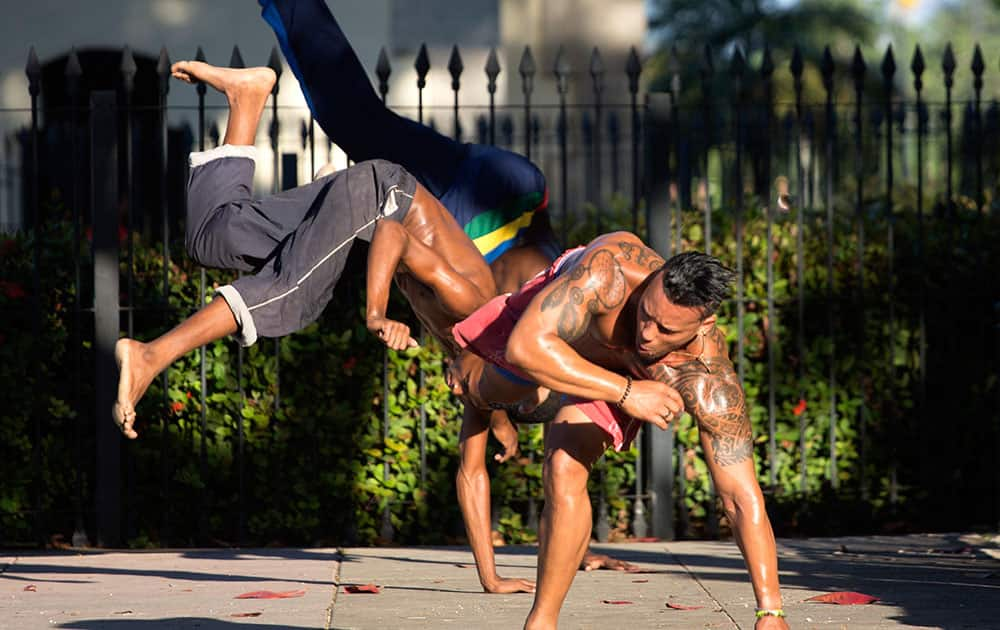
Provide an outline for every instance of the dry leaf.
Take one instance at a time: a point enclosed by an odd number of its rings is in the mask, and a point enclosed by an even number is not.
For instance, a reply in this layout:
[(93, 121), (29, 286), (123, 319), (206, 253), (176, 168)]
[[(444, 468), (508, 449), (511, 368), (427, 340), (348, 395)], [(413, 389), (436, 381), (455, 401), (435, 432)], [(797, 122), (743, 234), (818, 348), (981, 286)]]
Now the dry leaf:
[(377, 585), (369, 583), (364, 585), (345, 585), (344, 589), (346, 593), (364, 593), (377, 594), (381, 592), (381, 587)]
[(664, 605), (668, 608), (676, 610), (694, 610), (701, 609), (701, 606), (690, 606), (682, 604), (668, 602)]
[(648, 583), (649, 580), (647, 579), (635, 579), (637, 580), (632, 580), (633, 583)]
[(838, 591), (816, 596), (806, 599), (806, 601), (840, 605), (858, 605), (869, 604), (880, 600), (879, 598), (861, 593), (849, 591)]
[(256, 617), (260, 616), (263, 612), (246, 612), (242, 613), (234, 613), (229, 616), (236, 618), (252, 617)]
[(603, 603), (607, 604), (618, 605), (622, 605), (633, 604), (633, 602), (626, 600), (602, 600)]
[(34, 592), (38, 591), (36, 585), (32, 584), (31, 584), (26, 586), (23, 589), (23, 591)]
[(233, 598), (237, 599), (277, 599), (301, 597), (305, 595), (306, 591), (302, 590), (280, 592), (266, 591), (255, 591), (242, 594)]

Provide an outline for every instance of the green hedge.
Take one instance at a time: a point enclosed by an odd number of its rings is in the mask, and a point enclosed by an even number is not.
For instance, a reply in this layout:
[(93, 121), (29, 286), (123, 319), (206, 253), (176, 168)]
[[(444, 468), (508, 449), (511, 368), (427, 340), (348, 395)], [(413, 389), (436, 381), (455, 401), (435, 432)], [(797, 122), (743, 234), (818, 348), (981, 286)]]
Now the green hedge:
[[(997, 223), (964, 208), (956, 221), (931, 220), (923, 256), (916, 251), (917, 220), (900, 206), (895, 231), (894, 323), (890, 326), (885, 223), (881, 206), (872, 202), (865, 220), (866, 327), (860, 335), (856, 265), (858, 242), (852, 207), (838, 208), (835, 250), (835, 338), (827, 334), (825, 226), (821, 212), (806, 216), (805, 248), (805, 355), (798, 351), (795, 217), (781, 214), (774, 228), (776, 313), (766, 310), (765, 221), (759, 210), (746, 217), (745, 379), (762, 483), (768, 481), (767, 326), (777, 332), (777, 484), (768, 490), (778, 532), (864, 531), (906, 523), (916, 527), (957, 527), (989, 522), (991, 504), (980, 499), (994, 488), (997, 441), (995, 360), (990, 315)], [(151, 387), (138, 410), (141, 439), (124, 445), (126, 532), (132, 546), (244, 543), (297, 545), (380, 542), (387, 507), (397, 543), (443, 543), (464, 539), (454, 488), (460, 410), (444, 385), (442, 353), (433, 345), (388, 356), (389, 397), (382, 400), (383, 349), (363, 327), (363, 252), (355, 252), (332, 305), (318, 323), (277, 343), (266, 339), (242, 353), (230, 339), (207, 346), (207, 431), (202, 430), (199, 352), (184, 357)], [(81, 314), (81, 371), (75, 368), (73, 233), (64, 210), (53, 201), (41, 236), (39, 286), (33, 282), (33, 239), (21, 234), (0, 241), (4, 263), (0, 276), (0, 375), (6, 385), (0, 398), (0, 437), (6, 446), (0, 469), (0, 539), (9, 544), (72, 534), (77, 496), (81, 496), (86, 526), (92, 522), (94, 430), (92, 314)], [(134, 233), (135, 275), (135, 337), (151, 339), (199, 308), (199, 269), (176, 247), (171, 251), (169, 309), (162, 309), (163, 259), (158, 245)], [(509, 542), (532, 541), (536, 534), (527, 527), (530, 499), (541, 499), (541, 429), (527, 426), (521, 433), (522, 457), (491, 470), (500, 530)], [(612, 538), (630, 533), (636, 452), (610, 453), (598, 464), (591, 491), (605, 491)], [(694, 425), (686, 416), (677, 423), (677, 437), (685, 449), (686, 508), (693, 536), (703, 531), (711, 492)], [(928, 396), (921, 398), (917, 367), (921, 277), (930, 290), (924, 319), (929, 338)], [(733, 265), (735, 245), (731, 213), (715, 212), (713, 252)], [(837, 388), (837, 467), (829, 471), (829, 368), (834, 347)], [(601, 212), (604, 230), (632, 225), (621, 199)], [(700, 212), (684, 214), (686, 247), (704, 247)], [(593, 234), (595, 208), (567, 239), (582, 243)], [(91, 296), (88, 240), (79, 240), (85, 296)], [(426, 414), (426, 467), (420, 476), (419, 405)], [(720, 319), (736, 349), (735, 305), (727, 304)], [(209, 270), (207, 293), (233, 275)], [(802, 493), (800, 443), (805, 447), (806, 487)], [(868, 411), (864, 429), (857, 419), (863, 395)], [(382, 416), (389, 413), (389, 439), (383, 441)], [(236, 365), (242, 359), (245, 374), (238, 384)], [(406, 304), (396, 300), (393, 312), (407, 313)], [(238, 425), (242, 419), (242, 480)], [(891, 331), (896, 353), (888, 356)]]

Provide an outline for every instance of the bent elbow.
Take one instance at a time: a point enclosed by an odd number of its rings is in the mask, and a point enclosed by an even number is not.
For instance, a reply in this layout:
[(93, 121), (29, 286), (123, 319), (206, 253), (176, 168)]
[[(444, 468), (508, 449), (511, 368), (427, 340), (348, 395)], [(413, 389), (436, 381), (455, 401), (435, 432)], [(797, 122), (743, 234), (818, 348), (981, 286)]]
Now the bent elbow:
[(505, 350), (505, 360), (511, 365), (522, 370), (526, 370), (530, 369), (530, 358), (532, 353), (528, 350), (525, 343), (515, 335), (511, 335)]

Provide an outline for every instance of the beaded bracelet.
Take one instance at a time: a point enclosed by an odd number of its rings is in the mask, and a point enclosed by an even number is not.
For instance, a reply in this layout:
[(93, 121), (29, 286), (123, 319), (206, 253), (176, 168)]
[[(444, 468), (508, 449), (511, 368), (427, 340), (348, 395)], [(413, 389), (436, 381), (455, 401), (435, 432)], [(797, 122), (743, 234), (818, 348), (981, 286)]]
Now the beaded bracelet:
[(782, 618), (786, 616), (784, 611), (780, 608), (776, 609), (756, 609), (755, 616), (758, 619), (768, 616), (772, 616)]
[(620, 408), (626, 400), (630, 393), (632, 384), (632, 378), (626, 374), (627, 383), (623, 393), (617, 404)]

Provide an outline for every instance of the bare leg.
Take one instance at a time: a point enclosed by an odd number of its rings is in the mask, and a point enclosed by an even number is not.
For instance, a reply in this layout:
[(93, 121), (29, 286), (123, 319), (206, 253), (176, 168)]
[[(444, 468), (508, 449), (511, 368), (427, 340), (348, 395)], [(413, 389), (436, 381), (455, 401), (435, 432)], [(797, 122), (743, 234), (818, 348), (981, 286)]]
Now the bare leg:
[(189, 83), (201, 81), (224, 93), (229, 103), (230, 113), (223, 144), (238, 145), (253, 145), (260, 117), (267, 100), (276, 80), (274, 71), (266, 67), (259, 67), (242, 69), (224, 68), (197, 61), (180, 61), (173, 64), (171, 70), (172, 76)]
[(589, 543), (592, 512), (586, 486), (592, 465), (607, 447), (609, 436), (574, 407), (564, 407), (547, 429), (543, 475), (546, 501), (541, 521), (536, 594), (533, 606), (524, 627), (531, 630), (556, 628), (560, 609)]
[(217, 298), (205, 307), (173, 329), (149, 343), (144, 343), (130, 339), (121, 339), (116, 343), (115, 354), (119, 369), (119, 379), (117, 399), (113, 407), (113, 420), (127, 438), (134, 439), (139, 436), (134, 428), (135, 417), (135, 407), (156, 375), (184, 354), (205, 344), (237, 332), (236, 321), (225, 299)]

